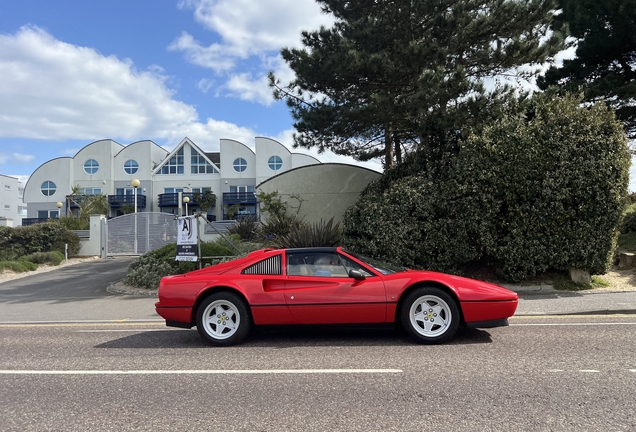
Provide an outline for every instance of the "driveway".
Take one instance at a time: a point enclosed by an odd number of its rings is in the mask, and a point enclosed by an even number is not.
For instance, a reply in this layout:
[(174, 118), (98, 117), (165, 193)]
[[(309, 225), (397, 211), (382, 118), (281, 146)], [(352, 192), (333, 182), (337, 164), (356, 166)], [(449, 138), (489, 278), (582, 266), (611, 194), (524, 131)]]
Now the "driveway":
[(128, 265), (136, 258), (130, 257), (116, 257), (118, 258), (94, 260), (54, 270), (0, 283), (0, 323), (27, 322), (106, 321), (114, 320), (160, 321), (154, 310), (155, 298), (144, 298), (107, 293), (107, 286), (124, 278)]

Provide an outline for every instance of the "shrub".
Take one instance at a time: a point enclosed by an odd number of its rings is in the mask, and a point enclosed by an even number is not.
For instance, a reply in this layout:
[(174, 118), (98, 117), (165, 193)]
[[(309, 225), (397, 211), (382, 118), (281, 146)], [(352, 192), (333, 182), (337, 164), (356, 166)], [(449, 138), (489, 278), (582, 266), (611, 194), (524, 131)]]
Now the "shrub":
[[(199, 268), (199, 263), (195, 262), (175, 261), (177, 245), (172, 243), (147, 253), (129, 265), (127, 275), (123, 282), (129, 285), (141, 288), (152, 289), (156, 289), (162, 277), (165, 276), (184, 273), (195, 270)], [(221, 239), (215, 242), (201, 242), (201, 253), (203, 257), (234, 256), (234, 251)], [(213, 259), (210, 258), (202, 260), (202, 266), (213, 263)]]
[(624, 234), (627, 233), (636, 233), (636, 211), (631, 211), (626, 214), (623, 218), (620, 229), (620, 232)]
[(521, 112), (517, 110), (475, 133), (462, 142), (458, 153), (437, 164), (435, 175), (431, 175), (425, 158), (413, 158), (408, 167), (399, 167), (370, 185), (344, 216), (344, 244), (353, 250), (402, 265), (446, 271), (452, 271), (469, 262), (493, 264), (506, 279), (518, 281), (549, 269), (560, 270), (578, 268), (600, 275), (609, 268), (616, 243), (618, 225), (624, 210), (630, 160), (624, 130), (604, 104), (582, 109), (579, 98), (569, 96), (561, 98), (546, 94), (535, 96)]
[(7, 228), (0, 230), (0, 259), (7, 260), (15, 260), (20, 257), (38, 252), (58, 251), (64, 254), (65, 244), (68, 244), (68, 251), (69, 257), (77, 256), (80, 248), (80, 241), (78, 236), (70, 231), (60, 224), (53, 222), (47, 222), (23, 227)]
[(53, 251), (49, 252), (38, 252), (25, 256), (24, 259), (33, 263), (40, 264), (46, 264), (56, 266), (60, 264), (65, 258), (64, 254), (58, 251)]
[(288, 234), (279, 236), (272, 241), (274, 245), (281, 248), (321, 247), (331, 247), (339, 245), (341, 240), (341, 231), (340, 222), (334, 223), (333, 217), (328, 221), (322, 221), (311, 224), (306, 223), (294, 224)]
[(259, 227), (254, 216), (249, 216), (247, 217), (241, 217), (235, 224), (228, 228), (228, 233), (238, 235), (241, 240), (247, 241), (251, 241), (257, 238), (259, 234)]
[(157, 288), (162, 277), (174, 274), (173, 269), (170, 264), (154, 257), (144, 255), (129, 265), (126, 278), (123, 280), (127, 284), (136, 287), (150, 289), (155, 289)]
[(267, 221), (261, 224), (261, 236), (266, 240), (271, 240), (279, 237), (288, 235), (292, 229), (297, 228), (304, 223), (296, 216), (281, 215), (272, 215), (267, 220)]
[(0, 272), (5, 270), (9, 270), (20, 273), (30, 271), (37, 269), (37, 265), (23, 260), (17, 261), (0, 261)]

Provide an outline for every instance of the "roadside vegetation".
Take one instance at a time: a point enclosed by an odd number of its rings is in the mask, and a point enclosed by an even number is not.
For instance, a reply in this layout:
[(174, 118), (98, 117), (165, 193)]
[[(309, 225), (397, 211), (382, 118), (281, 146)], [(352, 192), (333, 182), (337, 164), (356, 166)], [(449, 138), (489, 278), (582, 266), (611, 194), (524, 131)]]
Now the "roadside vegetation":
[(24, 272), (36, 270), (39, 265), (49, 265), (58, 266), (64, 259), (65, 245), (68, 245), (68, 251), (69, 257), (77, 256), (80, 248), (80, 241), (78, 236), (59, 224), (51, 222), (22, 227), (0, 227), (0, 272), (7, 270), (18, 272)]

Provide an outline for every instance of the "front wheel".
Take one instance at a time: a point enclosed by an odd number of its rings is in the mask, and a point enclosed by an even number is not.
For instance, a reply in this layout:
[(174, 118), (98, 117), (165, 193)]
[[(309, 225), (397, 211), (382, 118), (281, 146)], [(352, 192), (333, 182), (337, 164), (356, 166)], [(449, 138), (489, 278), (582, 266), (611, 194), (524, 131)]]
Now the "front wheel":
[(423, 287), (417, 289), (408, 295), (401, 308), (401, 320), (406, 331), (420, 343), (432, 344), (445, 342), (453, 337), (458, 328), (460, 320), (460, 313), (456, 302), (451, 296), (441, 289), (436, 287)]
[(197, 311), (197, 329), (202, 338), (213, 345), (220, 346), (227, 346), (240, 343), (247, 335), (250, 329), (251, 325), (250, 317), (244, 301), (234, 294), (226, 292), (219, 292), (211, 295), (202, 302)]

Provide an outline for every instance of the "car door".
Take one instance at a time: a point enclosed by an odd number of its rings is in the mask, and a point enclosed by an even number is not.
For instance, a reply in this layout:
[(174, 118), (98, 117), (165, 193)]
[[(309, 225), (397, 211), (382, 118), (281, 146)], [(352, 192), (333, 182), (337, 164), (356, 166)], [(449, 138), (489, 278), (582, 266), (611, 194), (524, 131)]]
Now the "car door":
[[(386, 294), (384, 284), (381, 277), (368, 272), (349, 259), (336, 252), (315, 252), (309, 251), (293, 252), (287, 251), (286, 258), (287, 275), (284, 296), (292, 316), (302, 324), (380, 323), (386, 321)], [(363, 281), (347, 276), (350, 269), (359, 269), (367, 276)]]

